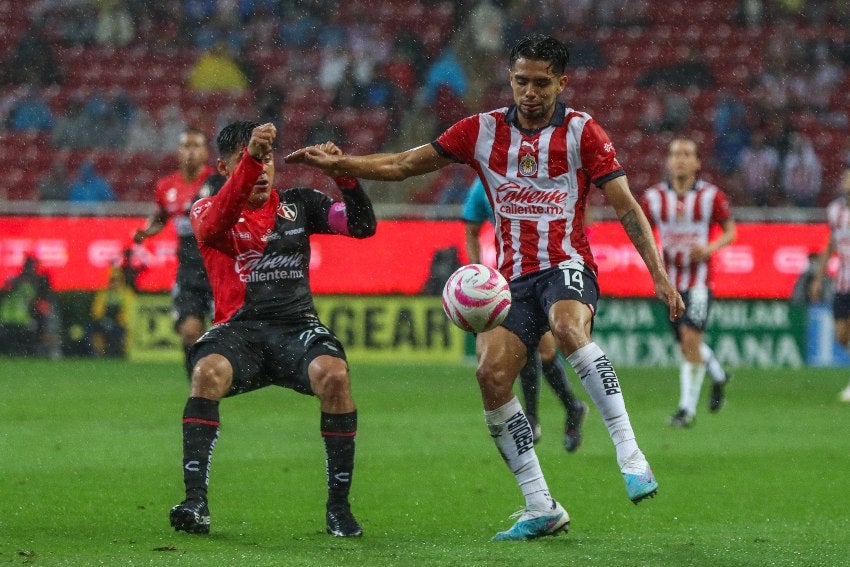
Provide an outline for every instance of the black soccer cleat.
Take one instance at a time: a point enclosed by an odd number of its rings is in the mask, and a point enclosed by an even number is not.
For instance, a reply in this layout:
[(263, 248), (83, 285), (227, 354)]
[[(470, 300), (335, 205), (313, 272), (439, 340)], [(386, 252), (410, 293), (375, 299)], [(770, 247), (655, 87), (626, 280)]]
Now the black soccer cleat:
[(205, 500), (195, 499), (193, 500), (185, 500), (171, 508), (169, 515), (171, 526), (177, 531), (183, 531), (193, 534), (208, 534), (210, 530), (210, 515), (208, 505)]
[(359, 537), (363, 534), (361, 527), (351, 512), (349, 503), (346, 501), (339, 503), (331, 503), (327, 504), (326, 523), (327, 527), (326, 532), (336, 537)]
[(565, 426), (564, 447), (567, 452), (575, 452), (579, 447), (582, 440), (582, 423), (588, 410), (587, 405), (580, 401), (568, 411)]
[(723, 406), (725, 402), (725, 397), (724, 388), (731, 378), (731, 374), (726, 372), (724, 382), (713, 382), (712, 385), (711, 396), (709, 402), (709, 411), (716, 414)]

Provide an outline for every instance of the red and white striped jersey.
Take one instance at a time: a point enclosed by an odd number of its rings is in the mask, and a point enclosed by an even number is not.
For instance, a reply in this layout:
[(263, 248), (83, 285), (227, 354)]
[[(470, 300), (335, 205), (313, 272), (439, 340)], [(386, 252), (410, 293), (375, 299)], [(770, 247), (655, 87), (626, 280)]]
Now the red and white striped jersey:
[(835, 290), (839, 293), (850, 293), (850, 207), (845, 197), (840, 197), (829, 203), (826, 210), (827, 220), (830, 230), (830, 236), (834, 243), (836, 252), (839, 258), (839, 264), (838, 271), (835, 277)]
[(665, 181), (648, 188), (641, 199), (641, 204), (651, 224), (657, 228), (666, 267), (671, 282), (681, 291), (700, 286), (709, 287), (711, 283), (710, 261), (691, 262), (691, 250), (694, 245), (704, 245), (709, 243), (711, 226), (715, 223), (723, 223), (731, 217), (727, 197), (717, 186), (702, 180), (697, 180), (691, 189), (681, 196)]
[(539, 130), (525, 131), (518, 127), (515, 105), (471, 116), (456, 123), (438, 137), (433, 145), (441, 155), (471, 165), (483, 183), (495, 217), (495, 231), (498, 248), (497, 261), (500, 272), (509, 280), (564, 263), (579, 268), (586, 266), (596, 273), (597, 269), (590, 250), (584, 226), (586, 202), (591, 182), (598, 185), (624, 174), (613, 145), (605, 132), (588, 114), (571, 109), (558, 102), (550, 125)]

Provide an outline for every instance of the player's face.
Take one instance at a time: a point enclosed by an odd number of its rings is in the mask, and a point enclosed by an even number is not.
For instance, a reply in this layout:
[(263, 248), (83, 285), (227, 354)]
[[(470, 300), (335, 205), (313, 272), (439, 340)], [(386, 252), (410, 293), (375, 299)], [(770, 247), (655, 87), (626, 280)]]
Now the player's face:
[(550, 62), (523, 58), (516, 59), (513, 66), (509, 69), (510, 81), (514, 100), (517, 106), (520, 125), (524, 128), (532, 129), (541, 128), (548, 124), (553, 114), (558, 95), (562, 92), (567, 83), (567, 75), (557, 75), (552, 72)]
[(205, 136), (197, 133), (183, 133), (180, 138), (178, 148), (178, 159), (181, 167), (186, 167), (190, 169), (196, 169), (201, 167), (207, 162), (208, 156), (208, 151)]
[(696, 145), (693, 141), (685, 140), (674, 140), (670, 145), (668, 152), (667, 163), (668, 169), (671, 175), (675, 178), (686, 178), (696, 176), (701, 167), (701, 162), (698, 156)]
[[(273, 183), (275, 172), (275, 168), (273, 158), (273, 154), (270, 152), (263, 157), (263, 171), (254, 186), (248, 200), (248, 205), (251, 209), (260, 207), (268, 201), (273, 187)], [(225, 160), (219, 159), (217, 163), (219, 173), (229, 178), (244, 155), (244, 147)]]

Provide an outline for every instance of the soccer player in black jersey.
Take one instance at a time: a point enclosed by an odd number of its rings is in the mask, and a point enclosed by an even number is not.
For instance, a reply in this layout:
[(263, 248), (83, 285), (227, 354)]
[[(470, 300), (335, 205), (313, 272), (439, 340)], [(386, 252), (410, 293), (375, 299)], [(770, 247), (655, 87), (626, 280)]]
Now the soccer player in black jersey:
[[(219, 432), (219, 401), (223, 398), (271, 385), (283, 386), (319, 398), (321, 411), (320, 430), (325, 443), (328, 492), (326, 523), (328, 534), (345, 537), (360, 536), (363, 531), (351, 511), (348, 497), (353, 475), (357, 413), (350, 389), (350, 376), (342, 343), (318, 320), (309, 286), (310, 234), (323, 233), (365, 238), (375, 233), (376, 222), (371, 203), (355, 178), (335, 178), (343, 199), (338, 203), (314, 189), (273, 190), (275, 169), (271, 154), (277, 129), (271, 123), (235, 122), (225, 127), (218, 136), (218, 171), (228, 179), (217, 194), (196, 202), (190, 216), (215, 299), (214, 326), (191, 348), (193, 366), (191, 392), (183, 413), (183, 472), (187, 498), (169, 511), (173, 528), (191, 533), (209, 533), (210, 525), (207, 492), (211, 457)], [(324, 151), (342, 153), (334, 144), (323, 144)]]

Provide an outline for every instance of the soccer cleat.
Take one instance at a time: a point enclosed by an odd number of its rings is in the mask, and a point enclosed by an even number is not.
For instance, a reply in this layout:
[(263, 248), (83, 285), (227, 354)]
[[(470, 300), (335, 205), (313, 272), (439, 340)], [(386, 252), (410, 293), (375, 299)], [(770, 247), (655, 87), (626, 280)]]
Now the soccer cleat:
[(526, 415), (526, 417), (532, 430), (533, 443), (537, 444), (540, 439), (542, 435), (542, 429), (536, 417), (530, 415)]
[(567, 452), (575, 452), (580, 446), (582, 439), (582, 434), (581, 427), (584, 419), (587, 413), (588, 407), (583, 402), (577, 401), (577, 404), (570, 409), (567, 413), (567, 417), (565, 426), (564, 447)]
[(689, 428), (694, 424), (695, 418), (694, 416), (688, 414), (686, 410), (680, 408), (676, 413), (671, 416), (669, 420), (669, 425), (674, 427), (683, 428)]
[(648, 463), (646, 463), (644, 471), (638, 474), (626, 473), (622, 473), (624, 478), (628, 497), (635, 505), (644, 499), (653, 497), (657, 494), (658, 484)]
[(205, 500), (195, 499), (193, 500), (185, 500), (171, 508), (169, 515), (171, 526), (177, 531), (183, 531), (193, 534), (208, 534), (210, 530), (210, 515), (207, 502)]
[(553, 500), (550, 510), (531, 510), (524, 508), (512, 515), (511, 518), (518, 518), (516, 522), (510, 529), (496, 534), (491, 540), (496, 541), (520, 541), (533, 539), (544, 536), (549, 536), (568, 531), (569, 525), (569, 515), (560, 504)]
[(713, 382), (712, 385), (711, 396), (709, 402), (709, 408), (710, 412), (715, 413), (719, 411), (723, 406), (725, 402), (724, 388), (731, 378), (731, 373), (725, 373), (725, 378), (723, 382)]
[(362, 529), (350, 510), (349, 502), (345, 501), (340, 503), (330, 503), (327, 505), (326, 520), (326, 532), (336, 537), (360, 537), (362, 534)]

